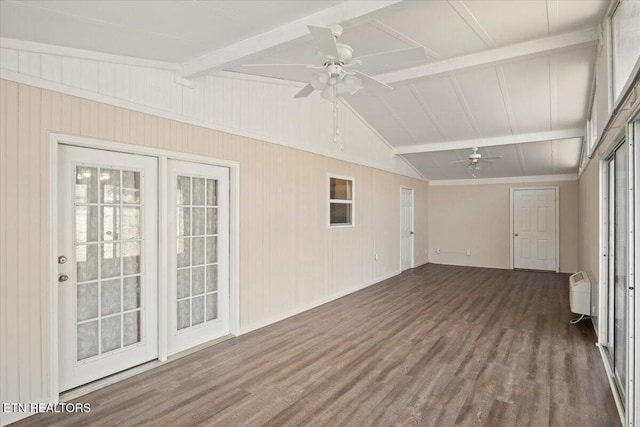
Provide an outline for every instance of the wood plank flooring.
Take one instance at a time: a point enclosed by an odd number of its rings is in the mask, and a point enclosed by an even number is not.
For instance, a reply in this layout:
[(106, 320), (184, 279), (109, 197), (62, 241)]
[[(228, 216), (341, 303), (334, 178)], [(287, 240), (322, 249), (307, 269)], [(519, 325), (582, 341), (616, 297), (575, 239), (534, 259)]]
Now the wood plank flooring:
[(92, 403), (90, 414), (39, 414), (15, 424), (41, 426), (196, 426), (584, 426), (620, 426), (619, 419), (595, 342), (596, 338), (589, 320), (571, 326), (567, 291), (568, 275), (560, 274), (460, 267), (429, 264), (281, 322), (200, 351), (82, 397), (76, 401)]

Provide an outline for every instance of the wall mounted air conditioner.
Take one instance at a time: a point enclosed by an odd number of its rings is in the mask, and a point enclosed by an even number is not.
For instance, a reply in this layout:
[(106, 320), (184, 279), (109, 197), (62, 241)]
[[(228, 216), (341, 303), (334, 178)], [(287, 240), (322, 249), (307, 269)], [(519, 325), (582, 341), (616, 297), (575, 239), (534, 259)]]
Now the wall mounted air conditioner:
[(586, 272), (582, 271), (570, 276), (569, 287), (570, 308), (573, 313), (584, 315), (590, 315), (591, 284)]

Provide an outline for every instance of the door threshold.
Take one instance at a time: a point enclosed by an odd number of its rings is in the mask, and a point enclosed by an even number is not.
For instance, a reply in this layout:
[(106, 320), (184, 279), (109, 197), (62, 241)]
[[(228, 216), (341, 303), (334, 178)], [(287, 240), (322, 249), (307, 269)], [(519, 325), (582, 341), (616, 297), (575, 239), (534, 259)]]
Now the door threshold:
[(176, 360), (235, 337), (229, 334), (172, 355), (164, 362), (156, 359), (111, 375), (61, 393), (59, 395), (59, 402), (68, 402), (76, 399), (80, 397), (121, 381)]
[(520, 268), (515, 268), (514, 266), (513, 270), (516, 271), (530, 272), (547, 273), (558, 273), (554, 270), (542, 270), (538, 269)]

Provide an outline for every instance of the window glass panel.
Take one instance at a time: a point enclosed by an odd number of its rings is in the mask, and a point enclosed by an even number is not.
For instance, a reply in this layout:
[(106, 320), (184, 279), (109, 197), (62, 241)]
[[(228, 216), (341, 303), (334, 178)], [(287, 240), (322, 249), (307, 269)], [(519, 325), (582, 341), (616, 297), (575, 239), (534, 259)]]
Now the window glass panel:
[(134, 311), (136, 312), (125, 313), (123, 319), (123, 345), (125, 346), (133, 344), (141, 341), (141, 326), (140, 311)]
[(191, 188), (190, 190), (191, 185), (189, 177), (182, 176), (178, 176), (177, 181), (177, 205), (191, 205)]
[(141, 235), (140, 208), (138, 207), (123, 207), (122, 210), (122, 235), (121, 239), (126, 240), (136, 239), (140, 239)]
[(98, 355), (99, 351), (99, 335), (98, 320), (77, 325), (77, 360), (81, 360)]
[(335, 178), (330, 178), (330, 198), (340, 200), (352, 200), (352, 181), (343, 179)]
[(100, 201), (107, 204), (120, 202), (120, 170), (102, 169), (100, 171)]
[(207, 179), (207, 205), (210, 206), (217, 206), (217, 180), (209, 179)]
[(640, 1), (626, 0), (621, 2), (614, 13), (612, 20), (613, 50), (613, 73), (614, 101), (619, 97), (636, 64), (640, 55), (640, 10)]
[(98, 283), (96, 282), (77, 285), (77, 321), (82, 321), (98, 317)]
[(351, 213), (352, 205), (348, 203), (330, 203), (330, 223), (333, 225), (350, 225), (352, 222), (352, 218)]
[(103, 353), (117, 349), (121, 347), (121, 315), (109, 317), (101, 320), (101, 333), (102, 353)]
[(123, 280), (123, 298), (124, 310), (129, 310), (141, 307), (140, 306), (141, 300), (141, 276), (136, 276), (134, 277), (128, 277)]
[(200, 206), (205, 205), (205, 179), (201, 178), (192, 178), (193, 186), (192, 192), (193, 200), (192, 205), (198, 205)]
[(139, 172), (131, 171), (123, 171), (123, 178), (122, 199), (123, 203), (130, 204), (140, 204), (140, 183), (141, 178)]
[(76, 217), (75, 221), (76, 231), (75, 238), (77, 243), (84, 242), (96, 242), (98, 239), (98, 208), (95, 206), (76, 206)]
[(76, 248), (76, 278), (77, 282), (83, 282), (98, 279), (98, 245), (78, 245)]
[(75, 195), (77, 203), (97, 203), (98, 199), (98, 184), (97, 186), (98, 177), (97, 168), (83, 167), (76, 167), (76, 178)]
[(120, 227), (119, 222), (120, 218), (119, 211), (120, 207), (106, 206), (101, 207), (102, 236), (102, 240), (106, 241), (119, 240), (119, 229)]

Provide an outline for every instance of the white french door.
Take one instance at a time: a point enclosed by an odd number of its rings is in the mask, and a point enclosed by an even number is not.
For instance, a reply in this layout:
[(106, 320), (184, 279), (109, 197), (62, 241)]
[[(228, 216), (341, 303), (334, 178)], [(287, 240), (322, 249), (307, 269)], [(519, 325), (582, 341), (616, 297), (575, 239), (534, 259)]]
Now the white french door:
[(156, 358), (158, 353), (157, 334), (158, 283), (157, 278), (157, 211), (157, 158), (61, 145), (58, 151), (58, 253), (59, 391), (64, 391)]
[(512, 201), (513, 233), (513, 268), (526, 269), (557, 271), (557, 188), (545, 188), (543, 189), (514, 189)]
[(168, 280), (169, 322), (168, 353), (172, 354), (225, 335), (229, 334), (229, 168), (174, 160), (168, 160), (169, 200), (169, 275)]
[(413, 228), (414, 222), (414, 193), (412, 189), (406, 188), (401, 188), (401, 270), (403, 271), (412, 268), (413, 262), (414, 234)]

